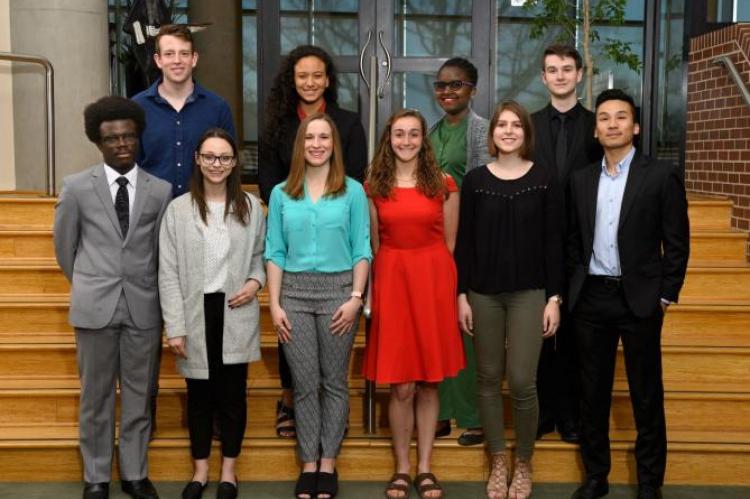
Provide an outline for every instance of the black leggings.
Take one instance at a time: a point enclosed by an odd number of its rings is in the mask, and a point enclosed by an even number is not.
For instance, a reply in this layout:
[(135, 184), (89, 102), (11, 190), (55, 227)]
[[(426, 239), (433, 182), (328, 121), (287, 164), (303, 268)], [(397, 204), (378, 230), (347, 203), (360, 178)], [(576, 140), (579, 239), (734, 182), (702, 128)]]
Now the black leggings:
[(204, 306), (206, 341), (209, 367), (209, 380), (187, 378), (187, 407), (188, 425), (193, 459), (205, 459), (209, 457), (213, 430), (213, 418), (215, 411), (218, 415), (221, 429), (222, 455), (231, 459), (239, 456), (246, 426), (247, 408), (247, 363), (226, 365), (222, 361), (224, 293), (204, 294)]

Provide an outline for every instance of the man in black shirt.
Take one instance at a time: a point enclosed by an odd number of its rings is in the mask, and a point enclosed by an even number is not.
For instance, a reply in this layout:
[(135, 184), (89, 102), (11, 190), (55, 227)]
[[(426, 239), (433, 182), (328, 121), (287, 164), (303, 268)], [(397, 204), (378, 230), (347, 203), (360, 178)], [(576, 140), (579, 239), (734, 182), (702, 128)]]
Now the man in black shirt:
[[(571, 172), (602, 158), (602, 149), (594, 137), (594, 114), (579, 103), (576, 92), (576, 87), (583, 77), (582, 57), (574, 47), (565, 45), (551, 45), (545, 49), (542, 60), (542, 81), (549, 91), (550, 101), (548, 105), (531, 115), (536, 134), (535, 163), (542, 164), (556, 172), (566, 207), (568, 196), (568, 182)], [(579, 441), (579, 403), (577, 369), (577, 355), (570, 323), (564, 311), (566, 307), (561, 307), (561, 325), (555, 337), (544, 340), (537, 375), (537, 388), (540, 407), (538, 437), (557, 429), (564, 441), (574, 443)]]

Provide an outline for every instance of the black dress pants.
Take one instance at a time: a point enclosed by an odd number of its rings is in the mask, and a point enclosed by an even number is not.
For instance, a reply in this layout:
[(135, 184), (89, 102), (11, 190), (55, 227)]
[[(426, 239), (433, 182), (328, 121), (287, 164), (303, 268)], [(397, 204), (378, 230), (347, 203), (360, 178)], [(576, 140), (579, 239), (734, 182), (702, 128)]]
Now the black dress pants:
[(618, 340), (622, 341), (626, 370), (637, 433), (635, 452), (639, 484), (660, 487), (663, 483), (666, 464), (666, 434), (660, 341), (663, 313), (657, 303), (653, 316), (644, 319), (635, 316), (629, 309), (619, 280), (588, 276), (573, 312), (580, 358), (581, 390), (581, 454), (588, 478), (601, 479), (607, 476), (611, 467), (609, 431), (609, 420)]
[(209, 458), (212, 438), (214, 413), (217, 413), (221, 429), (222, 455), (231, 459), (239, 456), (246, 426), (247, 410), (247, 363), (224, 365), (222, 358), (224, 312), (225, 295), (221, 293), (204, 294), (205, 333), (209, 367), (209, 380), (187, 378), (187, 407), (188, 425), (193, 459), (204, 459)]

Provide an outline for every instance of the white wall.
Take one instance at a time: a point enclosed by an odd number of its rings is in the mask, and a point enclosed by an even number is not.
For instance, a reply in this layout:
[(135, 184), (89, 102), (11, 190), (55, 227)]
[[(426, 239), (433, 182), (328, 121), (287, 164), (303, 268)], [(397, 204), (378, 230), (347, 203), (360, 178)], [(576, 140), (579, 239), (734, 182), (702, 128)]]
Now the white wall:
[[(2, 61), (0, 65), (0, 191), (15, 189), (15, 160), (13, 114), (13, 90), (11, 68), (11, 63)], [(10, 29), (9, 0), (0, 0), (0, 52), (11, 52)]]

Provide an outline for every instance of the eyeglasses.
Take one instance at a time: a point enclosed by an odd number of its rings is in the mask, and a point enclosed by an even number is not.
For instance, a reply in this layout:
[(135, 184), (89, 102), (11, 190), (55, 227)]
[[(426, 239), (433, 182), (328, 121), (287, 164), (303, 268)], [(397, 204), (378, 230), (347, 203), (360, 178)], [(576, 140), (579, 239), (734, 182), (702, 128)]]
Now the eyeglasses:
[(211, 153), (201, 154), (198, 155), (204, 164), (209, 165), (214, 165), (217, 159), (222, 166), (230, 166), (235, 158), (235, 156), (231, 155), (224, 155), (218, 156)]
[(476, 86), (472, 83), (467, 81), (457, 80), (452, 81), (434, 81), (433, 86), (436, 91), (444, 91), (447, 89), (454, 91), (458, 91), (464, 86), (472, 88)]
[(101, 137), (101, 143), (107, 146), (113, 146), (118, 145), (121, 140), (126, 144), (131, 145), (135, 143), (138, 138), (137, 134), (133, 133), (127, 133), (119, 135), (110, 135)]

